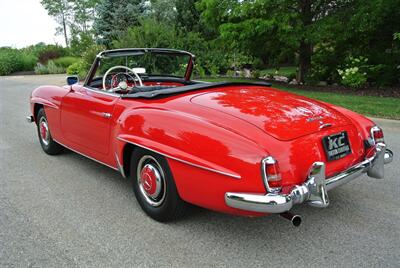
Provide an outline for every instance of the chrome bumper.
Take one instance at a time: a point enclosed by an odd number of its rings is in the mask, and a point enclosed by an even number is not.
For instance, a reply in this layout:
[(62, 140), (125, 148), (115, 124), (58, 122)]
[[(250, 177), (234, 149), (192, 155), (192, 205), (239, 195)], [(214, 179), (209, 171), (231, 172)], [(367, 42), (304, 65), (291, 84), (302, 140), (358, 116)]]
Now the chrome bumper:
[(278, 193), (256, 194), (248, 193), (239, 193), (227, 192), (225, 195), (225, 201), (228, 206), (244, 210), (265, 213), (280, 213), (288, 211), (296, 204), (305, 203), (318, 207), (327, 207), (329, 204), (329, 198), (326, 192), (348, 182), (358, 177), (364, 173), (371, 177), (379, 179), (384, 178), (384, 165), (393, 161), (393, 152), (386, 148), (385, 144), (376, 144), (376, 152), (374, 156), (363, 161), (355, 165), (341, 173), (329, 178), (325, 178), (325, 164), (322, 162), (315, 162), (312, 166), (309, 173), (308, 178), (303, 184), (294, 186), (290, 193), (286, 194)]

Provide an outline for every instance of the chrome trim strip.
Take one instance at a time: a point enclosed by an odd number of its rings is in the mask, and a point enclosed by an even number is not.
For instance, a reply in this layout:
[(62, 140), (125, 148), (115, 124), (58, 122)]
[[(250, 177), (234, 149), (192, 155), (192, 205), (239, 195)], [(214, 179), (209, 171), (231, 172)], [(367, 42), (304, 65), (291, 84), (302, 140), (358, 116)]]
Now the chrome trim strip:
[(372, 157), (366, 159), (343, 172), (325, 180), (325, 164), (322, 162), (315, 162), (312, 166), (309, 173), (308, 178), (302, 185), (295, 185), (289, 194), (270, 193), (265, 194), (255, 193), (241, 193), (227, 192), (225, 195), (225, 203), (231, 207), (249, 211), (268, 213), (281, 213), (290, 210), (295, 204), (306, 203), (313, 206), (321, 207), (325, 207), (329, 205), (329, 199), (327, 193), (330, 190), (346, 183), (360, 176), (366, 172), (368, 176), (379, 179), (383, 177), (383, 167), (385, 163), (390, 163), (393, 158), (393, 152), (387, 149), (385, 144), (379, 143), (376, 146), (376, 154)]
[(319, 128), (320, 130), (325, 128), (330, 127), (333, 125), (329, 123), (326, 123), (319, 126)]
[(87, 90), (88, 90), (92, 92), (99, 93), (104, 95), (111, 96), (118, 98), (120, 98), (120, 94), (107, 92), (102, 90), (97, 89), (93, 89), (88, 86), (82, 86)]
[(117, 153), (115, 151), (115, 156), (118, 167), (118, 169), (120, 172), (123, 178), (127, 178), (125, 173), (124, 170), (123, 166), (121, 164)]
[(241, 176), (225, 172), (202, 166), (197, 164), (186, 161), (164, 153), (158, 151), (147, 147), (140, 144), (135, 143), (124, 139), (120, 137), (117, 137), (118, 140), (135, 145), (153, 152), (157, 153), (166, 157), (183, 163), (202, 169), (213, 172), (223, 175), (235, 178), (236, 179), (241, 179)]
[(101, 164), (106, 166), (114, 170), (119, 171), (119, 169), (107, 164), (96, 159), (89, 156), (69, 147), (53, 138), (54, 142), (55, 141), (64, 147), (70, 150), (87, 158)]

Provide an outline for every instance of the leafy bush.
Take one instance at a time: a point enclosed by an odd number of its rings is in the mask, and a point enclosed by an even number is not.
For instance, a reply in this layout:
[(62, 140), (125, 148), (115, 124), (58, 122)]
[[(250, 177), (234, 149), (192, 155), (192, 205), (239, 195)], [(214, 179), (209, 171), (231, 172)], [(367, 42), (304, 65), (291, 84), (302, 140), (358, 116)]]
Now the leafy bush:
[(53, 62), (55, 61), (49, 60), (47, 66), (47, 67), (49, 74), (60, 74), (65, 73), (66, 69), (64, 67), (58, 66)]
[(27, 53), (23, 51), (20, 56), (21, 63), (21, 67), (19, 71), (33, 71), (36, 63), (37, 61), (37, 57), (31, 54)]
[(68, 67), (67, 70), (67, 74), (70, 75), (78, 75), (80, 79), (82, 79), (86, 76), (88, 69), (88, 65), (82, 60), (78, 60), (80, 61), (76, 62)]
[(51, 60), (50, 59), (46, 65), (39, 63), (38, 62), (35, 68), (35, 73), (38, 74), (60, 74), (65, 73), (65, 68), (58, 66)]
[(371, 66), (367, 65), (368, 59), (364, 57), (355, 57), (350, 56), (346, 60), (345, 68), (336, 70), (341, 78), (341, 83), (346, 86), (354, 87), (355, 88), (360, 87), (366, 84), (367, 80), (367, 71), (369, 71)]
[(40, 63), (45, 64), (50, 60), (54, 59), (59, 58), (66, 55), (68, 50), (60, 46), (54, 45), (46, 45), (48, 46), (41, 47), (41, 48), (37, 50), (38, 55), (38, 59)]
[(366, 73), (361, 73), (359, 68), (358, 67), (354, 67), (352, 68), (348, 68), (344, 70), (338, 70), (338, 72), (342, 79), (342, 83), (343, 85), (352, 87), (357, 88), (363, 86), (367, 82), (367, 78)]
[(45, 74), (49, 74), (47, 67), (47, 66), (40, 63), (37, 63), (37, 64), (34, 69), (34, 72), (37, 74), (41, 75)]
[(31, 71), (34, 67), (37, 59), (34, 55), (24, 52), (26, 51), (16, 49), (8, 48), (0, 48), (0, 75), (7, 75), (14, 72), (21, 71)]
[(79, 61), (80, 59), (76, 57), (68, 56), (64, 56), (66, 57), (61, 57), (53, 60), (54, 64), (65, 69), (69, 67), (71, 65)]
[(72, 64), (67, 67), (67, 74), (72, 75), (78, 75), (80, 79), (84, 79), (98, 53), (106, 49), (103, 45), (99, 45), (93, 44), (91, 46), (87, 47), (87, 49), (83, 52), (82, 57), (82, 58), (76, 61)]
[(340, 61), (344, 59), (338, 57), (337, 52), (334, 47), (327, 43), (320, 43), (315, 46), (315, 51), (312, 57), (312, 66), (305, 80), (306, 84), (316, 84), (321, 81), (326, 81), (332, 83), (341, 80), (336, 70)]
[(82, 58), (84, 62), (87, 65), (87, 69), (89, 69), (97, 55), (97, 54), (106, 49), (106, 46), (94, 44), (90, 46), (83, 52), (82, 57)]
[(19, 68), (18, 66), (17, 59), (18, 58), (17, 54), (14, 49), (6, 48), (2, 48), (0, 51), (0, 75), (5, 75), (9, 74)]
[(70, 45), (70, 49), (71, 55), (81, 57), (87, 49), (87, 48), (92, 46), (96, 44), (95, 43), (93, 39), (92, 34), (88, 33), (81, 32), (80, 34), (74, 35), (71, 36)]

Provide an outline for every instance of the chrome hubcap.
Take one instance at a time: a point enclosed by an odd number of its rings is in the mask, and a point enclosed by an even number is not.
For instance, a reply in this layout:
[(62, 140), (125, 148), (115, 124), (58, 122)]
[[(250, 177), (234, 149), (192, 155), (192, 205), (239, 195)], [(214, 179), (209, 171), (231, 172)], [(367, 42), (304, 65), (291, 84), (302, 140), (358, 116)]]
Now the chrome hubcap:
[(143, 196), (147, 203), (154, 207), (161, 205), (164, 200), (165, 196), (166, 187), (165, 186), (165, 178), (164, 173), (160, 165), (154, 157), (148, 155), (144, 155), (140, 160), (138, 164), (137, 171), (137, 177), (140, 193)]
[(39, 122), (39, 127), (40, 137), (43, 144), (48, 145), (50, 141), (50, 134), (47, 121), (46, 118), (42, 117), (41, 118)]

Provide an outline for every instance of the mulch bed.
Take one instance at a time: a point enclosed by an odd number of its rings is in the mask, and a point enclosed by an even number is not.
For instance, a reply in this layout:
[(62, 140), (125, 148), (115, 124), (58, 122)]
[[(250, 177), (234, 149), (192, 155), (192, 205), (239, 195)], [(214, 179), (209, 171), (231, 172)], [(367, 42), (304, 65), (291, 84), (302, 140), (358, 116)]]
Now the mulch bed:
[(267, 81), (272, 83), (281, 85), (285, 87), (296, 89), (315, 91), (336, 93), (349, 94), (361, 96), (370, 96), (389, 97), (400, 98), (400, 86), (396, 87), (379, 87), (381, 88), (373, 87), (364, 87), (356, 89), (342, 86), (335, 86), (331, 85), (325, 86), (321, 86), (299, 85), (289, 85), (288, 83), (273, 81)]

